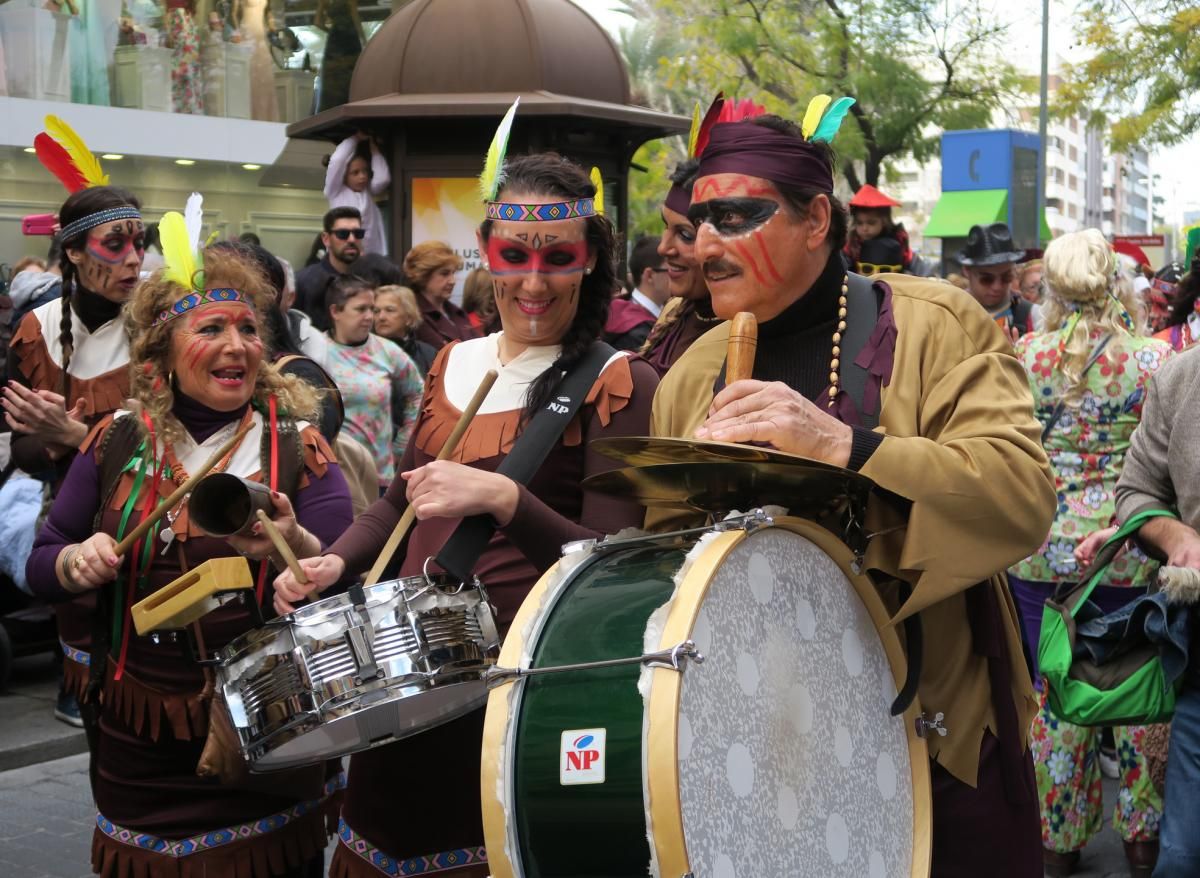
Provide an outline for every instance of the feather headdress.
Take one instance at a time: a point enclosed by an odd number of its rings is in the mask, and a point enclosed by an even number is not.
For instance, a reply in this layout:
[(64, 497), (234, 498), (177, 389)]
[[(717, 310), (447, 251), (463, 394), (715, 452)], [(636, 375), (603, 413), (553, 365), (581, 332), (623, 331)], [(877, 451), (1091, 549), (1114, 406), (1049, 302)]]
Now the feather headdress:
[(812, 142), (831, 142), (838, 132), (847, 113), (856, 101), (854, 97), (842, 97), (835, 101), (828, 95), (821, 94), (815, 97), (810, 101), (802, 122), (802, 132), (805, 138)]
[(107, 185), (110, 179), (104, 174), (100, 163), (76, 132), (62, 119), (54, 115), (46, 115), (44, 122), (47, 131), (38, 134), (34, 140), (35, 153), (43, 165), (60, 180), (69, 192), (74, 193), (86, 188)]
[(482, 198), (486, 203), (494, 200), (503, 182), (503, 166), (509, 138), (520, 100), (519, 96), (509, 108), (497, 129), (487, 152), (484, 166), (479, 178), (480, 192)]
[(203, 195), (193, 192), (187, 201), (184, 214), (172, 211), (164, 215), (159, 225), (160, 243), (164, 259), (164, 277), (188, 291), (202, 291), (204, 287), (200, 243)]
[(696, 104), (694, 109), (692, 127), (689, 133), (687, 155), (689, 159), (698, 157), (703, 151), (708, 142), (710, 132), (713, 125), (717, 122), (725, 103), (723, 92), (719, 92), (713, 100), (705, 114), (701, 118), (700, 103)]
[(596, 215), (604, 216), (605, 212), (604, 187), (602, 175), (598, 167), (593, 167), (590, 173), (590, 179), (596, 191), (593, 197), (594, 206)]

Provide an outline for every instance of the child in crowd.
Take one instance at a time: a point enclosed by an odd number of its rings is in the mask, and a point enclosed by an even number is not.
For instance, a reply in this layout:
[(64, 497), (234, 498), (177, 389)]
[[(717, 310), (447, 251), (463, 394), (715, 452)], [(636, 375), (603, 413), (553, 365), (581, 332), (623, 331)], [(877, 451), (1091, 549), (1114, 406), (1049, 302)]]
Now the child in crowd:
[(863, 256), (862, 249), (865, 243), (875, 239), (890, 238), (897, 242), (900, 255), (900, 272), (920, 276), (933, 276), (932, 267), (911, 250), (907, 233), (902, 225), (893, 221), (891, 209), (902, 205), (869, 184), (864, 184), (849, 203), (852, 219), (851, 227), (844, 251), (851, 270), (870, 275), (893, 268), (879, 269), (878, 264)]
[(382, 215), (374, 199), (390, 185), (390, 173), (386, 162), (375, 141), (362, 131), (343, 140), (328, 159), (324, 192), (331, 208), (346, 206), (358, 208), (366, 234), (363, 247), (365, 253), (389, 254)]

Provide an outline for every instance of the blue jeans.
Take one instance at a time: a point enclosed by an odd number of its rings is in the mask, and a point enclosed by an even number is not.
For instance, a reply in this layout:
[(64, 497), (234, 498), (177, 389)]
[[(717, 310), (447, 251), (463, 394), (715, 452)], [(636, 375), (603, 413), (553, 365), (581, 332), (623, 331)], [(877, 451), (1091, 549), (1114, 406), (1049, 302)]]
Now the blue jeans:
[(1160, 834), (1160, 854), (1153, 874), (1154, 878), (1177, 878), (1200, 875), (1200, 834), (1196, 830), (1196, 816), (1200, 806), (1200, 688), (1186, 684), (1178, 698), (1171, 730), (1163, 816)]

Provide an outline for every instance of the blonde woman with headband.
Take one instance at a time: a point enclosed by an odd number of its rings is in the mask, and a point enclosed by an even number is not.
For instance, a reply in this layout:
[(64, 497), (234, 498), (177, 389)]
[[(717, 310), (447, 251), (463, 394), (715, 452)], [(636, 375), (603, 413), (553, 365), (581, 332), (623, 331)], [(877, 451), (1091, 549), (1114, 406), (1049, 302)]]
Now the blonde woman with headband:
[[(1011, 569), (1009, 577), (1033, 660), (1035, 681), (1040, 687), (1036, 658), (1043, 603), (1060, 581), (1076, 579), (1081, 570), (1074, 552), (1089, 533), (1107, 526), (1115, 513), (1115, 487), (1133, 433), (1139, 422), (1149, 379), (1173, 351), (1168, 343), (1137, 334), (1137, 301), (1129, 280), (1119, 271), (1117, 256), (1099, 230), (1090, 229), (1056, 238), (1045, 251), (1044, 331), (1022, 337), (1015, 352), (1026, 367), (1038, 417), (1046, 427), (1042, 440), (1054, 471), (1059, 507), (1049, 535), (1040, 550)], [(1103, 819), (1099, 758), (1100, 730), (1073, 726), (1053, 714), (1043, 695), (1031, 734), (1041, 808), (1045, 868), (1048, 875), (1070, 875), (1088, 841), (1101, 830)], [(1141, 750), (1144, 727), (1114, 728), (1121, 769), (1120, 791), (1112, 823), (1123, 839), (1133, 876), (1149, 876), (1156, 856), (1162, 800), (1152, 786)], [(1143, 594), (1155, 564), (1137, 549), (1117, 559), (1091, 597), (1107, 613)]]

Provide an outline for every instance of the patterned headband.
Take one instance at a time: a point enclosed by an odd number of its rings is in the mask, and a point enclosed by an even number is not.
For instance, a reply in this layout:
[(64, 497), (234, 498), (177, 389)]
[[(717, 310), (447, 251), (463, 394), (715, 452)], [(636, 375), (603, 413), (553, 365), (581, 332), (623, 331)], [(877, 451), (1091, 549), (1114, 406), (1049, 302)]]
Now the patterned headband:
[(249, 297), (240, 291), (232, 288), (214, 288), (190, 293), (177, 300), (171, 307), (159, 313), (152, 326), (157, 326), (183, 315), (204, 305), (217, 303), (232, 302), (241, 302), (252, 306)]
[(486, 206), (486, 216), (490, 220), (525, 222), (548, 222), (576, 218), (584, 218), (597, 215), (595, 200), (590, 197), (571, 201), (542, 204), (528, 204), (501, 202), (488, 202)]
[(124, 205), (120, 207), (106, 209), (73, 221), (60, 230), (60, 240), (67, 241), (79, 234), (106, 223), (123, 219), (142, 219), (140, 211), (131, 205)]

